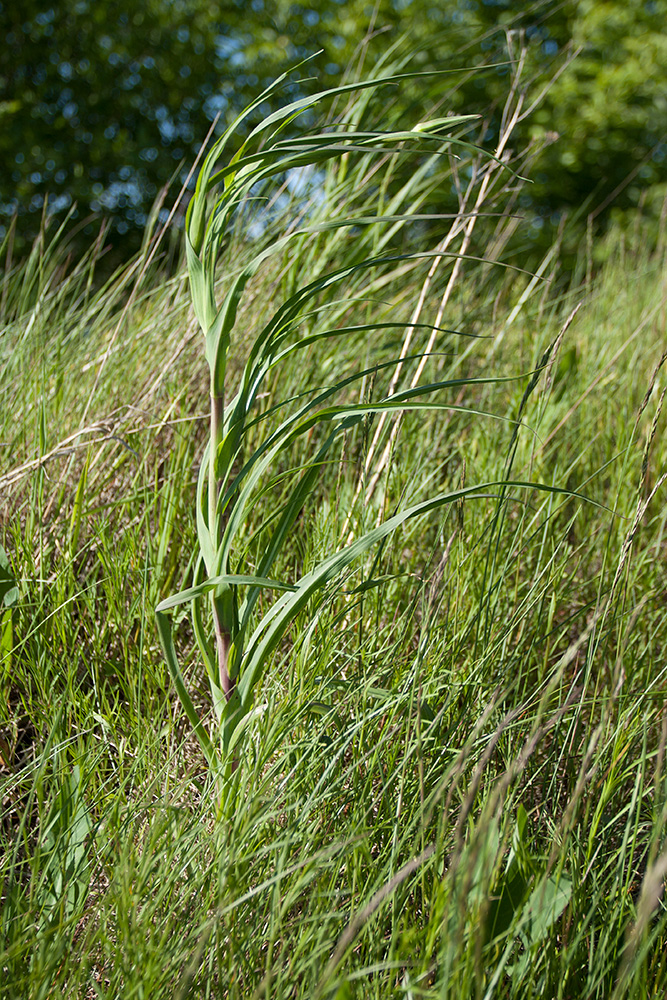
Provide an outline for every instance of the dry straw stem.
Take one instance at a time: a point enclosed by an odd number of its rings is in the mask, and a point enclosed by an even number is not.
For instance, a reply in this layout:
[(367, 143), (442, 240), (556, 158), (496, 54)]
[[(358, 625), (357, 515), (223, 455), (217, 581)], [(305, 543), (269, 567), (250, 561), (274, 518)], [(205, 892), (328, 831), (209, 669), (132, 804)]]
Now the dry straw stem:
[[(433, 262), (423, 283), (403, 341), (398, 363), (390, 384), (389, 395), (397, 393), (405, 362), (437, 272), (454, 241), (461, 235), (461, 243), (433, 322), (432, 331), (413, 375), (406, 388), (414, 389), (419, 383), (432, 352), (453, 292), (460, 278), (477, 221), (483, 214), (482, 210), (490, 198), (498, 199), (504, 193), (509, 194), (509, 184), (498, 186), (499, 179), (504, 176), (504, 165), (513, 159), (507, 147), (516, 127), (543, 99), (569, 61), (565, 62), (542, 92), (527, 110), (523, 110), (527, 89), (521, 85), (527, 51), (523, 44), (517, 58), (514, 54), (510, 36), (510, 53), (513, 63), (512, 83), (503, 110), (495, 159), (484, 162), (482, 157), (475, 158), (465, 192), (461, 187), (456, 163), (452, 160), (453, 175), (459, 195), (459, 214), (446, 235), (435, 249)], [(348, 542), (355, 536), (350, 528), (356, 504), (363, 490), (365, 505), (371, 504), (380, 480), (388, 466), (400, 428), (401, 415), (392, 416), (392, 430), (379, 459), (375, 460), (389, 416), (386, 412), (380, 416), (369, 448), (348, 517), (341, 532)], [(515, 319), (542, 276), (552, 257), (550, 252), (532, 279), (506, 324)], [(503, 236), (498, 232), (486, 259), (491, 262), (496, 260), (502, 247), (511, 234), (511, 227)], [(494, 350), (502, 338), (500, 334), (494, 343)], [(512, 194), (512, 201), (518, 197), (518, 189)], [(482, 135), (486, 130), (486, 122), (481, 129)], [(502, 215), (512, 210), (509, 205)], [(382, 503), (378, 517), (382, 517)]]
[[(49, 451), (35, 459), (30, 460), (4, 474), (0, 479), (0, 489), (6, 489), (14, 485), (23, 478), (43, 467), (51, 461), (61, 457), (73, 454), (76, 450), (87, 449), (93, 445), (111, 440), (120, 440), (115, 433), (117, 422), (111, 417), (94, 424), (81, 428), (61, 441)], [(97, 435), (99, 436), (80, 440), (87, 435)]]

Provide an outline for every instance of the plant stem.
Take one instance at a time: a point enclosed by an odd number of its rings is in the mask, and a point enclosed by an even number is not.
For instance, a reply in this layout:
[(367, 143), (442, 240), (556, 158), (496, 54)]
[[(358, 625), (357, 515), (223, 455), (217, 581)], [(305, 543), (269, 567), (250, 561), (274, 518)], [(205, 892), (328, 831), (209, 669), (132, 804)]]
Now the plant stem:
[(217, 521), (217, 507), (220, 487), (220, 483), (216, 475), (216, 470), (218, 450), (223, 438), (224, 416), (224, 395), (211, 392), (210, 452), (209, 457), (208, 512), (208, 526), (212, 543), (217, 546), (220, 542)]
[(228, 702), (231, 697), (237, 682), (230, 677), (228, 669), (228, 658), (231, 641), (231, 634), (224, 624), (222, 612), (218, 604), (218, 599), (213, 600), (213, 610), (220, 683), (221, 688)]
[[(218, 500), (221, 488), (221, 482), (216, 475), (216, 463), (219, 447), (223, 439), (224, 415), (224, 394), (211, 391), (211, 411), (208, 504), (208, 520), (211, 539), (216, 547), (221, 543), (221, 531), (218, 522)], [(212, 602), (220, 686), (228, 702), (235, 688), (235, 679), (230, 678), (228, 666), (229, 651), (231, 644), (231, 636), (224, 598), (220, 595), (214, 595)], [(226, 567), (220, 566), (217, 571), (222, 574)]]

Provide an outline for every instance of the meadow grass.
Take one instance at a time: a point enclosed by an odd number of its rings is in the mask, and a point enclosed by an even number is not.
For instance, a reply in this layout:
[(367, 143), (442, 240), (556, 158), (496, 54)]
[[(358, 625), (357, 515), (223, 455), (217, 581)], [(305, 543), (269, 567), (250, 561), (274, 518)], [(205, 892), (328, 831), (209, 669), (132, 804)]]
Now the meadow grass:
[[(386, 423), (370, 464), (367, 457), (380, 421), (371, 413), (341, 436), (275, 563), (276, 578), (293, 579), (380, 518), (442, 490), (509, 479), (538, 481), (591, 498), (497, 488), (406, 524), (310, 601), (277, 648), (258, 687), (231, 808), (216, 809), (217, 786), (173, 692), (157, 638), (153, 608), (192, 581), (198, 471), (207, 432), (209, 383), (183, 268), (168, 276), (144, 254), (100, 285), (95, 279), (102, 243), (74, 264), (58, 240), (42, 240), (28, 262), (4, 272), (0, 345), (3, 545), (18, 583), (19, 598), (2, 610), (0, 992), (6, 997), (658, 997), (667, 989), (664, 832), (666, 813), (664, 416), (665, 258), (631, 236), (609, 240), (606, 263), (596, 278), (566, 282), (553, 255), (541, 281), (470, 261), (462, 265), (441, 325), (477, 338), (440, 334), (425, 363), (425, 380), (478, 380), (438, 396), (459, 409), (405, 413), (395, 437)], [(311, 334), (337, 323), (360, 328), (343, 338), (314, 340), (307, 354), (286, 359), (256, 403), (262, 411), (368, 368), (346, 391), (350, 402), (371, 402), (389, 389), (396, 357), (430, 269), (428, 259), (344, 288), (332, 313), (311, 316)], [(360, 234), (310, 233), (297, 257), (283, 256), (251, 278), (226, 378), (238, 386), (243, 358), (277, 298), (292, 293), (315, 268), (343, 260)], [(290, 491), (290, 469), (305, 468), (321, 440), (317, 427), (291, 444), (248, 513), (237, 541), (251, 566), (261, 533)], [(206, 672), (187, 615), (176, 615), (174, 640), (194, 706), (206, 724), (214, 719)], [(450, 263), (427, 284), (422, 321), (433, 324), (453, 269)], [(429, 343), (430, 329), (416, 326), (403, 375), (410, 382)], [(225, 253), (231, 271), (253, 252), (240, 225)], [(278, 206), (269, 224), (284, 232), (290, 209)], [(247, 447), (261, 444), (264, 425), (258, 424)], [(549, 345), (556, 343), (548, 364), (534, 377)]]

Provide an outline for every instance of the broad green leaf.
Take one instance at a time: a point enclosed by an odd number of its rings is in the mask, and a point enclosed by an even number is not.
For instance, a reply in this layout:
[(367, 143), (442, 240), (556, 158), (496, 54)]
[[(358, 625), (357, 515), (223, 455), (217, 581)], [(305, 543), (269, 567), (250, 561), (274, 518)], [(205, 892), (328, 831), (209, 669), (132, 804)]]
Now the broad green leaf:
[(13, 624), (13, 612), (11, 607), (6, 607), (0, 614), (0, 663), (8, 674), (11, 668), (11, 659), (14, 647)]
[(19, 597), (19, 592), (16, 579), (13, 572), (4, 548), (0, 545), (0, 604), (6, 608), (10, 607), (18, 601)]
[(541, 942), (569, 904), (572, 894), (573, 884), (571, 879), (564, 873), (559, 876), (551, 875), (535, 887), (526, 905), (524, 913), (524, 919), (527, 923), (526, 934), (531, 945), (536, 945)]

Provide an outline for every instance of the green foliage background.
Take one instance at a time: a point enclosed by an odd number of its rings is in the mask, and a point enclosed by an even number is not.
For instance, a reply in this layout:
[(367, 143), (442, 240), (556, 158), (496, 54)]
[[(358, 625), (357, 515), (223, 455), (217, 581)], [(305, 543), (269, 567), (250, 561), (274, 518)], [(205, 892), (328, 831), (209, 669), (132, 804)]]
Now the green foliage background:
[[(305, 71), (295, 72), (283, 98), (292, 100), (301, 91), (334, 85), (363, 59), (367, 70), (403, 35), (422, 68), (453, 69), (507, 61), (510, 50), (518, 51), (522, 32), (527, 44), (527, 107), (562, 70), (538, 109), (522, 123), (517, 140), (543, 146), (533, 166), (531, 194), (524, 194), (522, 208), (536, 223), (527, 233), (533, 241), (550, 242), (564, 214), (606, 222), (610, 212), (625, 213), (645, 198), (654, 217), (660, 214), (667, 178), (667, 39), (664, 34), (667, 0), (570, 0), (564, 3), (497, 0), (358, 0), (303, 3), (286, 0), (152, 0), (139, 6), (126, 0), (7, 3), (0, 3), (0, 29), (5, 51), (0, 78), (0, 237), (8, 232), (15, 217), (15, 253), (23, 253), (39, 229), (44, 204), (60, 218), (70, 209), (74, 223), (92, 233), (96, 215), (109, 218), (110, 238), (123, 257), (136, 248), (151, 207), (163, 185), (170, 183), (173, 198), (216, 114), (220, 113), (219, 130), (281, 71), (321, 49)], [(505, 67), (444, 77), (441, 91), (405, 91), (425, 112), (444, 95), (447, 111), (486, 112), (507, 90), (510, 69)], [(486, 142), (492, 143), (498, 121), (491, 115)]]

